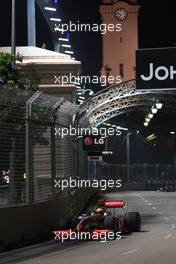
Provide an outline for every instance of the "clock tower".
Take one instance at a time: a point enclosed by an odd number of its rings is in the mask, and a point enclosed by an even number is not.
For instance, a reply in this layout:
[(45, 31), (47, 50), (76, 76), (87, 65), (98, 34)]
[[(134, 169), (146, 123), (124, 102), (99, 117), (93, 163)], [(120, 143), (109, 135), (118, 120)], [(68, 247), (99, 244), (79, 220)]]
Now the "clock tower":
[(117, 31), (108, 32), (102, 36), (102, 48), (103, 52), (102, 57), (102, 64), (103, 62), (101, 73), (103, 75), (112, 75), (115, 77), (120, 75), (122, 81), (126, 81), (135, 78), (135, 68), (136, 64), (135, 59), (135, 51), (138, 47), (138, 14), (140, 6), (136, 4), (139, 1), (132, 0), (127, 2), (123, 1), (111, 0), (103, 0), (100, 8), (100, 12), (103, 24), (112, 24), (114, 25), (121, 24), (121, 31), (117, 32)]

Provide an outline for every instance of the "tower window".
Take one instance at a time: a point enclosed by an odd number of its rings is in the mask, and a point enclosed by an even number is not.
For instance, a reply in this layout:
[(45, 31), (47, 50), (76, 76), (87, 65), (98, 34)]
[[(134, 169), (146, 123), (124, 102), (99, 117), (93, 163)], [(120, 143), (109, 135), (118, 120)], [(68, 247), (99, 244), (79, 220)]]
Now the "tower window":
[(124, 64), (119, 64), (119, 68), (120, 76), (123, 77), (124, 77)]

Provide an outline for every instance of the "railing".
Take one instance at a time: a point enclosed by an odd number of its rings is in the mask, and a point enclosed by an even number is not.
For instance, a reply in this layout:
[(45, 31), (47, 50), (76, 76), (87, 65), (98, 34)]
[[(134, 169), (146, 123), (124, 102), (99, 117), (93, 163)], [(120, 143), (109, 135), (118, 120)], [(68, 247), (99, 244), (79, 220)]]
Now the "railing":
[(56, 129), (74, 127), (72, 120), (77, 111), (77, 107), (64, 99), (50, 96), (37, 92), (35, 93), (24, 90), (20, 90), (15, 88), (10, 90), (6, 87), (1, 90), (0, 101), (0, 189), (0, 206), (4, 206), (25, 203), (31, 203), (39, 201), (51, 199), (61, 192), (54, 187), (55, 180), (59, 178), (75, 177), (77, 174), (77, 160), (76, 140), (75, 136), (68, 135), (64, 137), (56, 133)]
[(122, 180), (122, 185), (131, 184), (135, 185), (134, 186), (139, 184), (143, 184), (144, 188), (147, 189), (153, 189), (155, 190), (162, 187), (172, 187), (176, 189), (176, 166), (172, 164), (168, 164), (164, 165), (160, 164), (136, 164), (130, 165), (130, 170), (129, 177), (127, 177), (127, 165), (121, 165), (111, 164), (103, 162), (99, 162), (98, 165), (98, 175), (99, 177), (108, 179), (108, 178), (112, 179), (116, 179), (117, 178)]

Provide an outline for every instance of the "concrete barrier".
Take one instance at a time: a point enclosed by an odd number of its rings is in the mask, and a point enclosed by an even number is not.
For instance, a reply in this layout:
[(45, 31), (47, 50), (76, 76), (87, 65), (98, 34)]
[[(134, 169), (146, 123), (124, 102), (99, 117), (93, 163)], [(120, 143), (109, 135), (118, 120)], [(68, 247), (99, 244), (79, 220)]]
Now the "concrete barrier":
[(0, 208), (0, 250), (15, 247), (22, 246), (33, 243), (41, 241), (48, 239), (52, 237), (52, 232), (57, 225), (59, 218), (68, 218), (72, 216), (77, 216), (82, 210), (86, 203), (90, 199), (93, 194), (92, 192), (82, 192), (82, 194), (78, 196), (77, 194), (71, 194), (60, 197), (46, 201), (36, 203), (32, 204), (20, 205), (5, 207)]
[(43, 202), (30, 205), (22, 205), (10, 207), (5, 207), (0, 209), (0, 215), (1, 213), (0, 222), (0, 246), (5, 247), (10, 245), (31, 243), (35, 241), (40, 240), (40, 238), (48, 236), (49, 232), (51, 232), (56, 223), (59, 216), (59, 200), (51, 200), (49, 201)]

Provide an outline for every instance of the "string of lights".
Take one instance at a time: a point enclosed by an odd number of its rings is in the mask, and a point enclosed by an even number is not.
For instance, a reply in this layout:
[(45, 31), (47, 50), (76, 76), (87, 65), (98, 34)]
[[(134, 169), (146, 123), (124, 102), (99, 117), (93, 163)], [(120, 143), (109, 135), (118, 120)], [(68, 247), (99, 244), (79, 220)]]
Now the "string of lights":
[(70, 42), (70, 35), (69, 31), (64, 30), (63, 32), (62, 28), (63, 22), (62, 20), (63, 19), (58, 16), (60, 12), (59, 7), (61, 1), (59, 0), (46, 0), (44, 1), (40, 0), (36, 0), (44, 15), (46, 20), (49, 25), (50, 28), (53, 35), (54, 42), (55, 46), (55, 51), (66, 54), (71, 56), (72, 59), (75, 59), (74, 51), (72, 50), (72, 46)]

